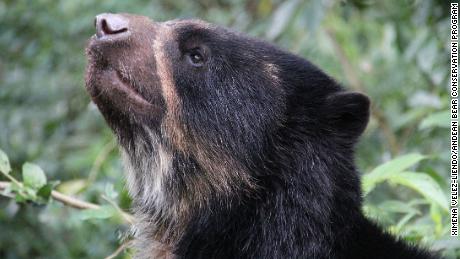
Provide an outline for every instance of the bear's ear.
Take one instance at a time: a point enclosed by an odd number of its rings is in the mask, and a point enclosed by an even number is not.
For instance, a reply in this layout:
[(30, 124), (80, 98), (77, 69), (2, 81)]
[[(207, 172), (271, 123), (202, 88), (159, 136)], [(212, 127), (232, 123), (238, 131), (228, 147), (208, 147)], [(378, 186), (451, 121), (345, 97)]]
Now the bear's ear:
[(326, 111), (325, 118), (330, 130), (334, 131), (334, 135), (343, 137), (347, 140), (354, 141), (362, 134), (366, 127), (369, 119), (370, 109), (370, 101), (368, 97), (363, 94), (355, 92), (347, 92), (345, 91), (332, 94), (326, 98), (324, 111)]

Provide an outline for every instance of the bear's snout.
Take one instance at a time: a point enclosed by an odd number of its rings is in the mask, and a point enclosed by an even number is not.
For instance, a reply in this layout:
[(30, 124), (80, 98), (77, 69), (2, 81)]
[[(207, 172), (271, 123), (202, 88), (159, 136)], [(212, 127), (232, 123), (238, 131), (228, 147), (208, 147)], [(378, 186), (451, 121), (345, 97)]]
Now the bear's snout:
[(108, 13), (104, 13), (96, 16), (94, 21), (96, 30), (96, 37), (99, 39), (103, 37), (111, 37), (115, 35), (119, 36), (128, 32), (129, 26), (129, 20), (121, 15)]
[[(157, 67), (153, 45), (158, 25), (146, 17), (122, 13), (118, 14), (112, 13), (101, 13), (94, 18), (95, 33), (88, 42), (86, 50), (88, 61), (86, 72), (86, 87), (95, 103), (112, 126), (126, 127), (124, 120), (138, 121), (147, 121), (151, 124), (158, 124), (165, 108), (157, 71)], [(114, 116), (116, 110), (117, 116)]]

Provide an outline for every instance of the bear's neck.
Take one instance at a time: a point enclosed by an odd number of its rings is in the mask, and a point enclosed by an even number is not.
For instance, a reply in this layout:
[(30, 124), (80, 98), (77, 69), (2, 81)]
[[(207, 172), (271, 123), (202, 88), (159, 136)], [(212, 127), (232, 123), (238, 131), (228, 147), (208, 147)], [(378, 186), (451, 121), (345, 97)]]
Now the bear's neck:
[[(253, 174), (257, 175), (257, 192), (230, 193), (227, 197), (216, 193), (206, 200), (197, 200), (184, 194), (192, 187), (187, 181), (202, 174), (200, 167), (191, 159), (169, 151), (159, 144), (152, 148), (125, 152), (125, 163), (127, 167), (129, 191), (133, 198), (136, 216), (140, 220), (136, 226), (137, 243), (141, 251), (153, 251), (152, 244), (158, 248), (157, 240), (176, 254), (193, 257), (218, 256), (213, 251), (232, 254), (250, 249), (270, 249), (266, 251), (256, 251), (262, 257), (276, 257), (271, 254), (277, 252), (281, 253), (298, 241), (308, 245), (304, 248), (312, 255), (326, 253), (331, 244), (332, 236), (340, 233), (343, 226), (351, 224), (347, 220), (360, 213), (361, 202), (358, 177), (353, 165), (345, 162), (353, 160), (320, 150), (320, 145), (308, 146), (304, 143), (289, 143), (289, 148), (279, 148), (277, 152), (273, 152), (262, 161), (254, 166)], [(222, 242), (228, 245), (225, 252), (218, 244)], [(202, 186), (204, 192), (210, 193), (206, 186)], [(261, 243), (271, 244), (262, 248)], [(260, 172), (255, 168), (263, 168)], [(251, 243), (260, 247), (252, 247)]]

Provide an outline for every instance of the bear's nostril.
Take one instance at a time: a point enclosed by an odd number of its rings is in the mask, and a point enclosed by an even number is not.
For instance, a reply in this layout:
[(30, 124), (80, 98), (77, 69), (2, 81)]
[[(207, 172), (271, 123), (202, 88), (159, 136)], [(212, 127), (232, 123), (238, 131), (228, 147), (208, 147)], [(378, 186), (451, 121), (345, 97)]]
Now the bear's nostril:
[(127, 29), (126, 27), (116, 28), (112, 28), (118, 26), (113, 26), (113, 23), (112, 26), (109, 25), (106, 19), (103, 19), (102, 22), (102, 29), (105, 34), (115, 34), (125, 32), (127, 31)]
[(121, 34), (128, 31), (128, 20), (122, 16), (121, 15), (113, 14), (101, 14), (97, 16), (96, 16), (95, 20), (96, 34), (98, 38), (105, 36), (119, 34)]

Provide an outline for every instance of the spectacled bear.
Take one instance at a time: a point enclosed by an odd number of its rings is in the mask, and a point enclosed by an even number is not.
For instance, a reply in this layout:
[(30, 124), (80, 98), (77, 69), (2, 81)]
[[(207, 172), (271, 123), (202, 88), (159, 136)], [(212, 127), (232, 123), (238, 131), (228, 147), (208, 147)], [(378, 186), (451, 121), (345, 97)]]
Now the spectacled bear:
[(135, 228), (137, 258), (354, 258), (437, 258), (431, 252), (405, 243), (387, 234), (363, 215), (359, 175), (353, 160), (353, 147), (368, 123), (370, 100), (363, 94), (349, 91), (308, 61), (265, 42), (200, 20), (179, 20), (155, 22), (143, 16), (105, 13), (95, 18), (96, 33), (89, 41), (87, 48), (86, 88), (119, 141), (127, 172), (127, 181), (137, 221)]

